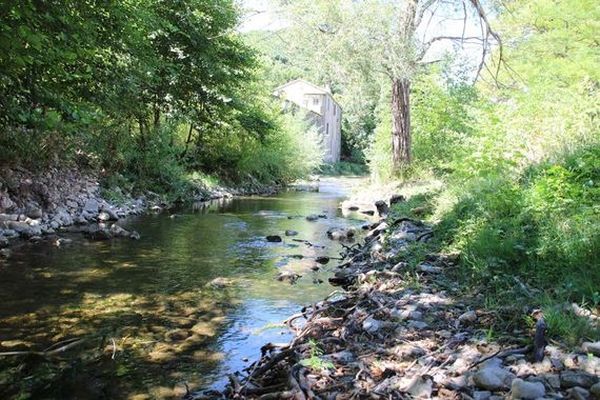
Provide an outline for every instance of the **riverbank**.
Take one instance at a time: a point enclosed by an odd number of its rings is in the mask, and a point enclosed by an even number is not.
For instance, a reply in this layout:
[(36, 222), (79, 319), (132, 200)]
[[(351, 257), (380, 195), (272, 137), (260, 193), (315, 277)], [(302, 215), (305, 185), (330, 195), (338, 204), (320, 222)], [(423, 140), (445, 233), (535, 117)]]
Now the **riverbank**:
[[(107, 239), (114, 237), (137, 238), (138, 234), (122, 229), (118, 224), (119, 220), (132, 215), (139, 215), (149, 211), (159, 212), (172, 206), (172, 202), (155, 193), (148, 191), (139, 195), (134, 195), (120, 188), (112, 188), (108, 191), (101, 187), (98, 175), (92, 172), (84, 172), (74, 169), (49, 168), (41, 172), (33, 172), (22, 168), (3, 168), (0, 174), (0, 248), (8, 246), (13, 240), (20, 239), (37, 241), (46, 236), (56, 234), (66, 229), (70, 231), (81, 231), (92, 238)], [(274, 193), (279, 188), (255, 183), (246, 187), (229, 188), (218, 185), (198, 185), (188, 199), (178, 200), (193, 202), (212, 200), (242, 195)]]
[[(560, 398), (581, 399), (600, 398), (600, 342), (591, 343), (582, 338), (577, 346), (570, 346), (559, 340), (550, 340), (546, 332), (548, 324), (542, 312), (523, 303), (501, 308), (490, 307), (481, 288), (464, 286), (457, 278), (461, 254), (443, 253), (434, 240), (435, 227), (413, 218), (407, 218), (398, 212), (410, 203), (393, 208), (389, 216), (373, 226), (362, 245), (350, 247), (330, 282), (344, 288), (286, 320), (286, 324), (297, 333), (289, 344), (264, 344), (261, 358), (243, 371), (230, 375), (230, 386), (222, 393), (205, 393), (188, 396), (195, 399), (240, 398), (254, 399), (433, 398), (447, 399)], [(594, 324), (597, 316), (588, 312), (589, 323)], [(517, 280), (515, 284), (528, 288)]]

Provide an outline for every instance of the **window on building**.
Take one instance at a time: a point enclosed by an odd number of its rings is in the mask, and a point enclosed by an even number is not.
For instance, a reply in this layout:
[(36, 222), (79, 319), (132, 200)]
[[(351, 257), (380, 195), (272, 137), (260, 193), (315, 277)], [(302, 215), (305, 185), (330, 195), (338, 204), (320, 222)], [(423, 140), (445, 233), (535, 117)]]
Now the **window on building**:
[(329, 123), (327, 123), (326, 126), (326, 135), (329, 135)]
[(333, 110), (333, 114), (336, 115), (337, 109), (337, 107), (334, 103)]
[(317, 105), (319, 104), (319, 100), (318, 97), (314, 97), (313, 100), (313, 105)]

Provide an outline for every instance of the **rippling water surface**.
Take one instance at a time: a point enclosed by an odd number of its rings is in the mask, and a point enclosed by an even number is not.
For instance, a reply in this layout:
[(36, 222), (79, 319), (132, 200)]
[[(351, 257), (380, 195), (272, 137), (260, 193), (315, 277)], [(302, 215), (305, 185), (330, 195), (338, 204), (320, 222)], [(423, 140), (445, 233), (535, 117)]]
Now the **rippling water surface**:
[[(270, 197), (251, 197), (208, 203), (177, 211), (175, 218), (166, 213), (129, 219), (124, 225), (141, 233), (140, 241), (90, 242), (74, 234), (72, 243), (58, 246), (51, 242), (23, 245), (14, 249), (12, 257), (0, 264), (0, 351), (43, 351), (53, 345), (58, 347), (73, 344), (67, 351), (45, 357), (35, 354), (0, 357), (0, 398), (65, 398), (156, 399), (180, 398), (186, 389), (219, 388), (224, 385), (224, 376), (247, 365), (258, 356), (260, 347), (267, 342), (287, 342), (292, 336), (280, 323), (303, 306), (321, 299), (333, 290), (326, 280), (335, 265), (334, 260), (317, 272), (311, 271), (317, 255), (337, 256), (341, 250), (339, 243), (330, 241), (325, 234), (328, 228), (336, 226), (360, 225), (366, 217), (360, 214), (342, 215), (338, 207), (356, 179), (324, 179), (318, 192), (286, 192)], [(294, 286), (274, 278), (282, 270), (294, 271), (303, 275)], [(265, 236), (276, 234), (284, 237), (284, 243), (267, 243)], [(311, 223), (304, 218), (310, 214), (324, 214), (328, 217)], [(298, 236), (285, 238), (285, 229), (298, 230)], [(217, 277), (222, 285), (209, 285)], [(311, 245), (293, 239), (308, 240)]]

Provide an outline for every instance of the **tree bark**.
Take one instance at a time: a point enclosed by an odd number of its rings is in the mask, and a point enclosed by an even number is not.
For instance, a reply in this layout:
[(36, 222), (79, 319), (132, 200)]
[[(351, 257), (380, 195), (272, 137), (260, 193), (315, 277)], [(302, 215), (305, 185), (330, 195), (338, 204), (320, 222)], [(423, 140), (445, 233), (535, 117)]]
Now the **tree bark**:
[(391, 107), (392, 115), (392, 142), (393, 164), (394, 171), (398, 171), (402, 167), (411, 163), (411, 133), (410, 110), (410, 80), (403, 78), (393, 79), (392, 86), (392, 103)]

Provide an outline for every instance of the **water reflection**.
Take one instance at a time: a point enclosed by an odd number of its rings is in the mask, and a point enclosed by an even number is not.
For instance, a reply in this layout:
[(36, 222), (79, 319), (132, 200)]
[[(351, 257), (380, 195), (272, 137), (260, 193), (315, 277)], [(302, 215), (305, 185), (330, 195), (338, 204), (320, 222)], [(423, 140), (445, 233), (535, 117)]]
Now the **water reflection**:
[[(62, 398), (161, 399), (180, 397), (185, 391), (185, 383), (193, 389), (223, 384), (220, 377), (245, 365), (245, 359), (257, 358), (259, 347), (267, 341), (281, 342), (289, 339), (289, 332), (273, 326), (305, 304), (318, 300), (331, 291), (329, 285), (312, 283), (326, 279), (330, 265), (318, 271), (312, 271), (317, 255), (337, 256), (339, 244), (328, 240), (325, 233), (330, 227), (361, 223), (344, 219), (337, 207), (350, 182), (323, 181), (319, 193), (290, 192), (271, 197), (235, 198), (199, 204), (171, 213), (144, 216), (126, 222), (143, 237), (138, 241), (90, 242), (74, 234), (72, 244), (57, 247), (51, 243), (26, 244), (14, 251), (14, 255), (0, 267), (0, 351), (41, 351), (55, 343), (74, 338), (86, 338), (85, 342), (58, 357), (21, 356), (0, 358), (0, 398)], [(303, 275), (294, 286), (273, 279), (281, 269), (293, 271)], [(264, 237), (271, 234), (284, 236), (283, 243), (267, 243)], [(304, 217), (310, 214), (324, 214), (328, 217), (310, 223)], [(285, 237), (284, 232), (289, 229), (300, 232), (297, 237)]]

